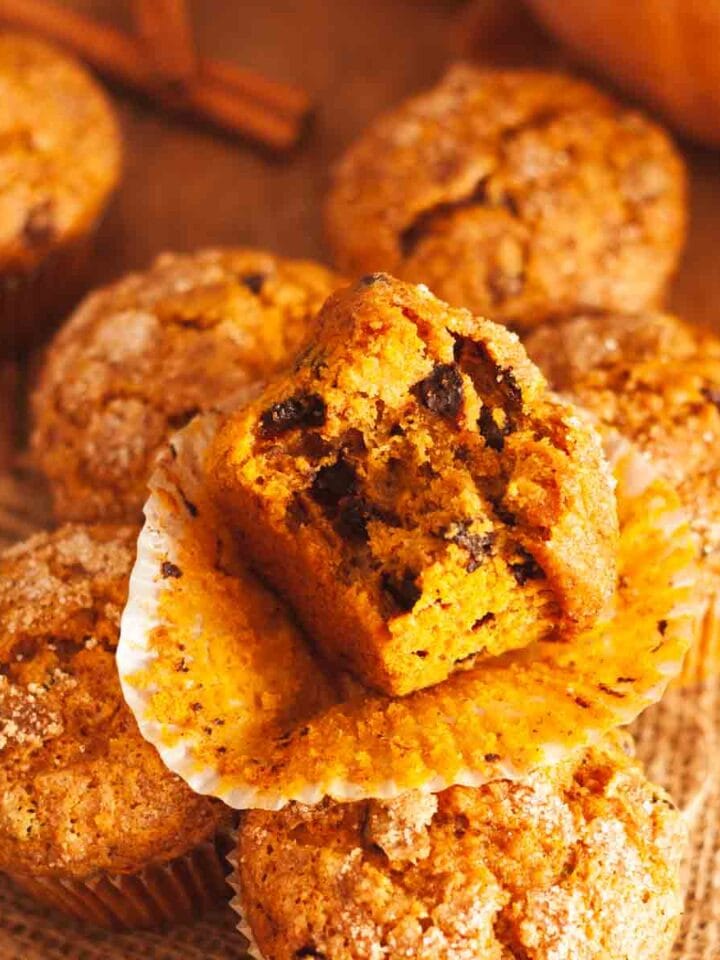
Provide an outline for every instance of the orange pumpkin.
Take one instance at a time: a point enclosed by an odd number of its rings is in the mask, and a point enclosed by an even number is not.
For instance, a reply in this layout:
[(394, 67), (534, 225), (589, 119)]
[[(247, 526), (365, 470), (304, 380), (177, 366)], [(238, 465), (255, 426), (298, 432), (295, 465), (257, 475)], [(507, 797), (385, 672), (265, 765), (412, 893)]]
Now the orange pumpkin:
[(558, 38), (633, 94), (645, 100), (666, 116), (678, 129), (706, 143), (720, 147), (720, 0), (568, 0), (527, 0), (530, 6), (543, 24)]

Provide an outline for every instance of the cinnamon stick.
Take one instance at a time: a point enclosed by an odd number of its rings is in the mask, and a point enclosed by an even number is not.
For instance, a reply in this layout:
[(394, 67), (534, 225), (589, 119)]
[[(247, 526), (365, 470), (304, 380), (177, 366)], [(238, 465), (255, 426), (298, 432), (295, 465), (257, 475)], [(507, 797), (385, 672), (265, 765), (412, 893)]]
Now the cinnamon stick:
[(152, 59), (154, 67), (162, 77), (175, 82), (186, 80), (198, 71), (198, 61), (187, 6), (185, 0), (132, 0), (132, 10), (139, 37), (144, 41), (148, 54)]
[(154, 100), (167, 109), (207, 121), (229, 133), (250, 138), (274, 150), (287, 150), (296, 144), (304, 129), (308, 114), (308, 101), (298, 95), (298, 90), (245, 71), (240, 71), (240, 85), (226, 82), (234, 72), (224, 65), (201, 61), (197, 72), (180, 84), (170, 84), (160, 79), (152, 59), (148, 57), (144, 43), (108, 25), (100, 23), (53, 0), (0, 0), (0, 19), (11, 25), (33, 30), (67, 47), (105, 75)]

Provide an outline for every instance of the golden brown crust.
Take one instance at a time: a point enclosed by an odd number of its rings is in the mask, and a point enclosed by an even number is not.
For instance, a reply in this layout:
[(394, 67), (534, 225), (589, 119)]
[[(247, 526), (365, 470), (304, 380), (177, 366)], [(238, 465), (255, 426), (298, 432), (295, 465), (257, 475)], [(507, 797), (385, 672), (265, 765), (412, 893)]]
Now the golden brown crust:
[(0, 33), (0, 240), (0, 271), (27, 271), (37, 265), (52, 249), (85, 234), (92, 228), (119, 178), (121, 161), (120, 136), (111, 107), (102, 89), (81, 65), (56, 48), (26, 35)]
[(720, 356), (720, 342), (706, 331), (683, 321), (675, 315), (653, 311), (638, 314), (602, 313), (579, 315), (563, 321), (551, 321), (534, 328), (524, 337), (523, 342), (532, 360), (538, 365), (555, 389), (566, 390), (592, 370), (610, 367), (620, 362), (633, 363), (656, 359), (680, 361), (696, 355)]
[(504, 328), (449, 307), (423, 289), (375, 274), (331, 298), (321, 313), (317, 333), (291, 373), (272, 382), (259, 398), (230, 417), (213, 445), (210, 473), (220, 503), (234, 515), (251, 559), (290, 601), (310, 634), (330, 657), (354, 670), (367, 684), (400, 695), (443, 680), (472, 654), (497, 654), (560, 629), (574, 630), (591, 624), (614, 587), (617, 534), (614, 497), (596, 436), (578, 420), (573, 407), (556, 402), (515, 337)]
[(461, 960), (478, 957), (498, 960), (659, 960), (666, 957), (676, 932), (682, 905), (678, 870), (686, 839), (682, 820), (665, 793), (647, 781), (638, 765), (624, 754), (615, 738), (578, 759), (538, 773), (523, 782), (497, 781), (478, 789), (455, 787), (435, 796), (408, 795), (390, 803), (371, 801), (342, 805), (325, 802), (317, 807), (292, 806), (278, 814), (253, 811), (244, 815), (239, 834), (238, 872), (244, 915), (266, 960), (321, 957), (327, 960), (416, 957), (420, 960)]
[(34, 401), (36, 430), (32, 441), (37, 461), (50, 480), (58, 519), (137, 520), (146, 497), (146, 484), (157, 450), (171, 433), (199, 411), (219, 403), (283, 367), (299, 348), (318, 309), (340, 280), (328, 270), (312, 262), (287, 260), (252, 249), (205, 250), (191, 255), (162, 255), (147, 272), (131, 275), (89, 296), (53, 341)]
[(88, 878), (99, 872), (130, 873), (183, 854), (212, 836), (227, 816), (223, 804), (195, 795), (163, 766), (155, 750), (142, 738), (120, 691), (114, 655), (137, 531), (132, 528), (66, 526), (51, 534), (40, 534), (4, 553), (0, 564), (0, 870), (30, 876)]
[(676, 265), (685, 232), (685, 188), (683, 163), (664, 132), (639, 114), (621, 108), (590, 85), (566, 76), (534, 71), (485, 71), (457, 64), (435, 88), (408, 101), (375, 122), (338, 162), (326, 207), (327, 234), (339, 267), (349, 274), (385, 269), (407, 280), (425, 283), (446, 301), (490, 317), (529, 326), (547, 317), (600, 308), (637, 312), (658, 302)]
[(626, 436), (653, 460), (663, 475), (675, 485), (690, 515), (699, 541), (704, 570), (715, 583), (710, 589), (717, 593), (720, 574), (720, 339), (671, 315), (649, 314), (635, 317), (599, 316), (592, 318), (574, 318), (563, 323), (548, 324), (532, 332), (526, 340), (527, 350), (557, 388), (565, 390), (594, 416), (601, 428), (614, 428)]

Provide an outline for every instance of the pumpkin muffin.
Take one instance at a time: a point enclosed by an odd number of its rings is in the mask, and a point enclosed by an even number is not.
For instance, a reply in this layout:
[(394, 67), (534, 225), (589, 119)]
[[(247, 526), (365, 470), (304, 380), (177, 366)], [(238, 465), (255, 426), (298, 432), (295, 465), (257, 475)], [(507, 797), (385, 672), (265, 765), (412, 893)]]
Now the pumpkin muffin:
[(227, 808), (217, 801), (195, 795), (180, 779), (166, 770), (154, 748), (143, 739), (121, 693), (115, 662), (120, 615), (126, 596), (136, 534), (134, 528), (66, 526), (51, 534), (39, 534), (0, 556), (0, 869), (36, 898), (82, 920), (119, 928), (152, 925), (189, 918), (223, 900), (225, 889), (222, 851), (228, 819)]
[(0, 264), (0, 341), (4, 353), (38, 342), (44, 324), (61, 316), (81, 287), (92, 236), (120, 176), (121, 152), (119, 131), (107, 97), (88, 71), (61, 51), (37, 39), (12, 33), (0, 33)]
[(138, 520), (147, 495), (146, 485), (156, 454), (168, 436), (198, 413), (229, 399), (288, 364), (301, 345), (321, 305), (340, 280), (329, 271), (313, 262), (286, 260), (256, 250), (218, 249), (189, 254), (160, 256), (147, 272), (132, 274), (88, 296), (52, 343), (34, 398), (35, 431), (32, 439), (36, 460), (50, 482), (57, 518), (67, 520)]
[(548, 317), (599, 309), (637, 312), (660, 302), (684, 242), (686, 208), (683, 162), (665, 133), (639, 113), (623, 108), (586, 83), (564, 75), (532, 71), (486, 71), (462, 64), (453, 67), (437, 87), (404, 103), (375, 122), (347, 152), (336, 166), (326, 206), (327, 237), (339, 268), (352, 274), (385, 269), (407, 280), (424, 283), (450, 303), (516, 326), (530, 326)]
[(647, 781), (637, 763), (630, 759), (613, 739), (577, 758), (515, 782), (502, 779), (479, 788), (454, 787), (436, 795), (407, 794), (390, 803), (372, 800), (341, 805), (326, 801), (315, 808), (294, 804), (279, 813), (247, 812), (241, 819), (235, 879), (244, 930), (265, 960), (292, 960), (299, 957), (345, 960), (417, 958), (421, 960), (458, 960), (471, 957), (492, 960), (665, 960), (675, 937), (681, 912), (680, 863), (686, 842), (683, 821), (665, 792)]
[(561, 324), (548, 324), (527, 336), (527, 350), (548, 376), (553, 385), (564, 390), (594, 415), (601, 429), (613, 428), (624, 434), (655, 463), (662, 475), (674, 484), (689, 514), (698, 544), (702, 592), (707, 602), (707, 611), (697, 643), (686, 664), (685, 680), (698, 679), (705, 669), (720, 670), (720, 340), (671, 316), (650, 315), (643, 317), (610, 317), (576, 318)]
[(230, 416), (215, 440), (209, 456), (210, 486), (222, 510), (232, 517), (250, 559), (293, 607), (309, 634), (330, 658), (382, 692), (400, 695), (438, 682), (481, 655), (495, 655), (557, 632), (569, 634), (591, 624), (615, 586), (617, 535), (615, 500), (597, 436), (578, 419), (574, 408), (555, 399), (514, 335), (498, 325), (450, 308), (424, 289), (378, 274), (332, 296), (319, 315), (317, 333), (289, 373), (273, 380), (258, 398)]

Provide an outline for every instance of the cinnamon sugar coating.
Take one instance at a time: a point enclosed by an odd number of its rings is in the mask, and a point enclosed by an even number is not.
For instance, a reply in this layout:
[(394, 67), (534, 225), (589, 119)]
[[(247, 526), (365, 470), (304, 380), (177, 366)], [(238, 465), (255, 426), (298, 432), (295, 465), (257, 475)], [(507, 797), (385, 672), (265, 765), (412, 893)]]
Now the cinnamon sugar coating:
[(685, 177), (682, 161), (663, 130), (638, 113), (623, 108), (588, 84), (564, 75), (532, 71), (485, 71), (463, 64), (454, 66), (436, 87), (407, 101), (372, 124), (337, 164), (325, 208), (328, 239), (339, 268), (350, 274), (385, 269), (408, 281), (424, 283), (447, 302), (499, 320), (529, 327), (545, 318), (591, 309), (641, 310), (658, 302), (677, 263), (685, 232)]
[(720, 595), (720, 341), (708, 332), (690, 326), (674, 316), (649, 314), (641, 317), (605, 316), (574, 318), (561, 324), (549, 324), (531, 332), (526, 341), (528, 351), (553, 383), (593, 414), (601, 428), (615, 428), (639, 447), (676, 488), (691, 518), (698, 543), (702, 574), (701, 587), (710, 599)]
[(164, 254), (145, 272), (130, 275), (86, 298), (52, 344), (34, 399), (35, 427), (33, 445), (37, 462), (50, 481), (59, 520), (137, 520), (147, 495), (145, 486), (157, 451), (169, 435), (199, 412), (226, 401), (285, 366), (300, 347), (319, 308), (340, 280), (318, 263), (288, 260), (255, 250), (220, 249), (180, 255)]
[(194, 795), (180, 779), (167, 771), (156, 752), (141, 736), (121, 693), (114, 657), (137, 531), (129, 527), (68, 525), (51, 534), (40, 534), (8, 550), (0, 559), (0, 870), (19, 876), (85, 879), (102, 872), (131, 873), (181, 855), (214, 836), (227, 819), (226, 807), (216, 801)]
[(295, 804), (276, 814), (254, 811), (244, 814), (239, 835), (237, 875), (241, 908), (265, 960), (291, 960), (302, 957), (336, 960), (398, 960), (402, 957), (435, 960), (659, 960), (666, 957), (675, 936), (682, 907), (679, 867), (686, 840), (684, 824), (666, 793), (646, 780), (639, 766), (624, 753), (617, 736), (578, 758), (538, 772), (522, 782), (497, 781), (477, 789), (455, 787), (436, 795), (409, 794), (393, 802), (324, 803), (314, 808)]

